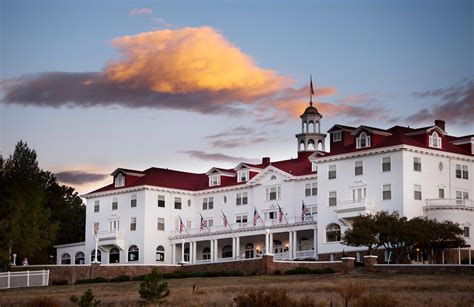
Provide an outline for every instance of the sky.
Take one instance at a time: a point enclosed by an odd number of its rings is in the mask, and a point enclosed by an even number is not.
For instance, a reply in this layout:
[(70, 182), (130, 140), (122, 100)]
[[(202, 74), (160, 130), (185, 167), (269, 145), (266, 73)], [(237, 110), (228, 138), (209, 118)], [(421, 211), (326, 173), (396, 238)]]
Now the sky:
[(22, 140), (37, 151), (40, 167), (55, 173), (60, 182), (75, 187), (79, 193), (86, 193), (111, 182), (110, 173), (119, 167), (143, 170), (153, 166), (196, 172), (207, 172), (212, 166), (233, 168), (241, 161), (255, 162), (268, 155), (273, 161), (297, 156), (296, 134), (301, 128), (299, 116), (308, 104), (310, 74), (315, 88), (315, 105), (323, 116), (321, 127), (325, 132), (336, 123), (348, 125), (368, 125), (383, 128), (399, 125), (414, 127), (432, 125), (435, 119), (445, 119), (447, 133), (460, 136), (474, 133), (474, 1), (449, 0), (305, 1), (144, 1), (0, 0), (0, 152), (5, 158), (12, 153), (17, 142)]

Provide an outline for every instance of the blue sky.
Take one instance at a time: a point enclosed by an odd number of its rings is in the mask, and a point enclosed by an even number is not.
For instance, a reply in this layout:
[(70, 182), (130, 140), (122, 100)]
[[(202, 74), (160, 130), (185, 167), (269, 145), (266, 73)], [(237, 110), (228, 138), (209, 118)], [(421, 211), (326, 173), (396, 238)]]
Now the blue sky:
[[(473, 1), (298, 1), (81, 1), (1, 1), (0, 11), (2, 102), (0, 106), (1, 151), (4, 156), (12, 152), (15, 143), (21, 139), (37, 150), (42, 168), (69, 175), (70, 184), (85, 192), (110, 180), (100, 176), (120, 167), (144, 169), (153, 166), (204, 172), (214, 165), (232, 168), (240, 158), (257, 159), (263, 156), (285, 159), (296, 155), (295, 135), (300, 127), (297, 113), (308, 101), (305, 88), (310, 73), (321, 92), (316, 100), (323, 117), (322, 129), (328, 129), (335, 123), (389, 127), (395, 124), (415, 126), (431, 124), (437, 116), (446, 119), (448, 133), (456, 135), (472, 133), (474, 50)], [(214, 73), (234, 78), (217, 89), (212, 84), (203, 86), (199, 81), (210, 73), (194, 69), (185, 73), (194, 76), (155, 76), (174, 67), (175, 51), (185, 52), (188, 44), (197, 64), (207, 41), (210, 49), (203, 63), (224, 63)], [(111, 81), (108, 69), (137, 67), (136, 51), (151, 50), (165, 38), (156, 31), (169, 30), (168, 48), (161, 53), (145, 52), (149, 68), (140, 68), (138, 73), (127, 79), (115, 78), (113, 86), (126, 87), (123, 94), (104, 92)], [(82, 89), (75, 94), (60, 92), (61, 88), (69, 88), (93, 79), (94, 89), (82, 96)], [(228, 72), (240, 69), (247, 59), (254, 60), (238, 79)], [(252, 91), (245, 89), (263, 75), (265, 80)], [(174, 85), (173, 89), (162, 95), (164, 83)], [(147, 98), (157, 91), (161, 93), (155, 100)], [(226, 60), (212, 58), (228, 53)], [(45, 72), (59, 72), (53, 79)], [(141, 96), (133, 97), (138, 86)], [(36, 74), (34, 83), (27, 74)], [(53, 104), (47, 98), (58, 97)], [(213, 49), (219, 50), (218, 56), (211, 53)], [(79, 171), (99, 176), (85, 176)], [(13, 79), (17, 82), (14, 88), (10, 86)], [(170, 98), (166, 105), (161, 99)], [(238, 48), (236, 56), (231, 47)]]

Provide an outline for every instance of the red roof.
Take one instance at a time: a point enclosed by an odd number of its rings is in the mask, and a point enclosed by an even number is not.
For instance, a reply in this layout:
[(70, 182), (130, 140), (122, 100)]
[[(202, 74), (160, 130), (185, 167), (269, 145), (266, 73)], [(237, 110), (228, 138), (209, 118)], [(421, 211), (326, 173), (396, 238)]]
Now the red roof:
[[(192, 173), (160, 168), (156, 168), (152, 167), (143, 171), (131, 170), (127, 172), (145, 174), (141, 177), (130, 175), (126, 175), (125, 182), (125, 186), (121, 187), (115, 187), (113, 183), (89, 193), (89, 194), (145, 185), (184, 190), (195, 191), (226, 187), (240, 185), (244, 185), (246, 182), (237, 182), (237, 176), (233, 177), (229, 177), (225, 176), (221, 177), (221, 185), (209, 187), (209, 176), (205, 173)], [(311, 174), (311, 162), (307, 159), (313, 152), (303, 152), (298, 155), (298, 158), (273, 162), (269, 164), (246, 164), (253, 167), (262, 169), (270, 165), (295, 176), (301, 176)], [(229, 173), (236, 173), (235, 169), (228, 169), (216, 168)], [(251, 172), (251, 178), (257, 174)]]

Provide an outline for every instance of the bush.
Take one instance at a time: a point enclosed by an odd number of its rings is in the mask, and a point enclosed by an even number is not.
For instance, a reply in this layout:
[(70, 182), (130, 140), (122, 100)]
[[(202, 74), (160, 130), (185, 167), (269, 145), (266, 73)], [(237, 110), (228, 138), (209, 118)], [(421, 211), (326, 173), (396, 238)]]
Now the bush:
[(285, 291), (274, 289), (272, 290), (262, 291), (256, 292), (252, 292), (248, 294), (241, 294), (234, 298), (234, 302), (236, 306), (241, 307), (284, 307), (295, 306), (308, 307), (325, 306), (325, 304), (318, 303), (313, 299), (309, 297), (304, 297), (300, 300), (295, 300), (290, 298)]
[(84, 284), (97, 283), (101, 283), (108, 282), (108, 280), (104, 278), (100, 277), (96, 277), (98, 278), (90, 279), (82, 279), (76, 280), (75, 284)]
[(395, 306), (399, 305), (398, 301), (393, 297), (391, 295), (385, 294), (369, 294), (369, 296), (360, 298), (357, 302), (356, 301), (355, 307), (388, 307)]
[(52, 280), (51, 283), (53, 286), (64, 285), (68, 285), (68, 281), (66, 280)]
[(80, 299), (76, 296), (74, 295), (70, 297), (70, 301), (74, 303), (75, 303), (81, 307), (94, 307), (99, 306), (101, 301), (99, 300), (94, 300), (94, 296), (91, 290), (89, 288), (88, 290), (84, 292)]
[(299, 267), (297, 268), (285, 271), (286, 276), (287, 275), (302, 274), (331, 274), (336, 272), (331, 268), (315, 269), (311, 269), (303, 267)]
[[(461, 260), (461, 264), (469, 264), (469, 258), (465, 258)], [(471, 258), (471, 263), (474, 264), (474, 258)]]
[(359, 282), (353, 281), (348, 281), (350, 282), (345, 282), (339, 283), (336, 287), (336, 293), (337, 293), (341, 296), (344, 301), (345, 306), (347, 307), (350, 301), (360, 298), (366, 291), (368, 287), (364, 284)]
[(56, 299), (49, 297), (36, 297), (38, 298), (34, 298), (28, 302), (26, 306), (29, 307), (61, 307), (61, 305)]
[(284, 273), (280, 270), (275, 270), (273, 273), (273, 275), (281, 275)]
[(110, 279), (109, 281), (112, 282), (126, 282), (131, 281), (131, 278), (129, 276), (125, 275), (121, 275)]
[(169, 295), (170, 291), (168, 288), (168, 282), (161, 282), (163, 277), (156, 268), (153, 268), (152, 273), (144, 277), (144, 281), (140, 285), (139, 293), (141, 298), (147, 302), (156, 303), (161, 303), (165, 301), (162, 299)]

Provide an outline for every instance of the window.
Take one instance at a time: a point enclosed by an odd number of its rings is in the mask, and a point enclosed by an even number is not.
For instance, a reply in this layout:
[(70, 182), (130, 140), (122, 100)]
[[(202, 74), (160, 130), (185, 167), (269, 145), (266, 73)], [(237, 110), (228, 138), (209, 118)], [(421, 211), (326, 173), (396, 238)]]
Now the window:
[(367, 192), (366, 194), (367, 190), (366, 187), (358, 187), (352, 189), (352, 200), (355, 202), (359, 202), (366, 198)]
[(228, 245), (227, 245), (222, 248), (222, 258), (232, 258), (233, 256), (232, 246)]
[(130, 226), (130, 231), (136, 231), (137, 222), (137, 218), (135, 217), (131, 217)]
[(66, 253), (62, 255), (61, 260), (61, 264), (71, 264), (71, 258), (70, 254)]
[(238, 172), (238, 182), (245, 182), (249, 180), (249, 170), (243, 170)]
[(163, 218), (157, 218), (157, 230), (162, 231), (166, 230), (165, 229), (165, 219)]
[(339, 225), (334, 223), (330, 224), (326, 227), (326, 242), (334, 242), (341, 241), (341, 229)]
[(94, 202), (94, 213), (99, 212), (100, 210), (100, 200), (99, 202), (98, 200)]
[(421, 158), (417, 157), (414, 157), (414, 171), (422, 172), (421, 171)]
[(241, 225), (243, 224), (247, 224), (248, 220), (248, 216), (246, 215), (237, 215), (236, 218), (236, 223)]
[(158, 207), (160, 207), (164, 208), (165, 206), (165, 197), (162, 195), (158, 195)]
[(205, 260), (210, 260), (211, 254), (210, 249), (209, 247), (205, 247), (202, 252), (202, 259)]
[(445, 192), (444, 188), (439, 188), (439, 199), (444, 199), (445, 197)]
[(279, 200), (281, 197), (281, 187), (267, 187), (266, 190), (266, 201), (268, 201)]
[(469, 193), (465, 191), (456, 191), (456, 203), (459, 204), (464, 204), (465, 200), (469, 199)]
[(465, 226), (463, 229), (463, 233), (464, 237), (469, 238), (470, 236), (470, 228)]
[(210, 198), (203, 198), (202, 205), (203, 210), (209, 210), (213, 209), (213, 197), (208, 197)]
[(432, 147), (437, 148), (441, 148), (442, 143), (442, 139), (439, 136), (437, 132), (433, 132), (429, 137), (429, 146)]
[(114, 220), (110, 220), (109, 223), (109, 230), (112, 231), (118, 231), (120, 228), (120, 221), (116, 219)]
[(113, 198), (112, 205), (112, 210), (117, 210), (118, 208), (118, 198)]
[(355, 163), (355, 167), (354, 172), (355, 176), (362, 175), (363, 175), (363, 161), (356, 161)]
[(305, 196), (307, 197), (312, 196), (316, 196), (317, 194), (317, 183), (307, 183), (305, 186)]
[(332, 141), (334, 142), (338, 142), (342, 140), (342, 131), (336, 131), (332, 133)]
[(96, 250), (94, 250), (96, 249), (92, 250), (91, 255), (91, 262), (101, 262), (101, 252), (98, 248), (97, 251), (97, 261), (95, 261)]
[(114, 248), (111, 249), (109, 253), (109, 263), (119, 263), (120, 261), (120, 253), (119, 249), (114, 247)]
[(137, 246), (135, 244), (128, 249), (128, 260), (129, 262), (138, 261), (139, 259), (139, 250)]
[(312, 162), (312, 172), (316, 172), (317, 170), (317, 163), (316, 162)]
[(243, 192), (241, 193), (237, 193), (236, 198), (236, 205), (247, 205), (248, 203), (248, 194), (247, 192)]
[(165, 260), (165, 251), (164, 247), (160, 245), (160, 246), (157, 247), (156, 252), (156, 261), (160, 262), (164, 262)]
[(125, 184), (125, 178), (122, 173), (118, 173), (115, 178), (115, 187), (123, 187)]
[(382, 172), (390, 172), (391, 170), (391, 157), (384, 157), (382, 160)]
[(414, 185), (414, 199), (417, 200), (421, 200), (422, 198), (421, 185)]
[(456, 178), (463, 179), (468, 179), (468, 166), (466, 165), (462, 165), (456, 164)]
[(132, 208), (137, 206), (137, 195), (131, 195), (131, 203), (130, 203)]
[(265, 220), (276, 220), (278, 217), (278, 211), (271, 211), (269, 212), (265, 212), (264, 215)]
[(216, 186), (220, 185), (220, 175), (211, 175), (209, 178), (209, 185), (212, 186)]
[(336, 177), (336, 165), (330, 165), (328, 169), (328, 179), (335, 179)]
[(333, 191), (329, 192), (329, 197), (328, 202), (329, 200), (329, 206), (336, 206), (337, 202), (337, 193), (336, 191)]
[(93, 235), (97, 235), (99, 231), (99, 225), (101, 225), (97, 222), (96, 221), (93, 225)]
[(382, 199), (385, 200), (390, 200), (391, 198), (391, 184), (386, 184), (384, 185), (383, 186)]
[(362, 132), (356, 139), (356, 148), (363, 148), (370, 147), (370, 136), (369, 136), (364, 132)]
[(85, 256), (83, 252), (77, 252), (75, 256), (75, 264), (85, 264)]
[(182, 205), (181, 198), (179, 197), (175, 197), (174, 204), (174, 208), (180, 210), (182, 209)]

